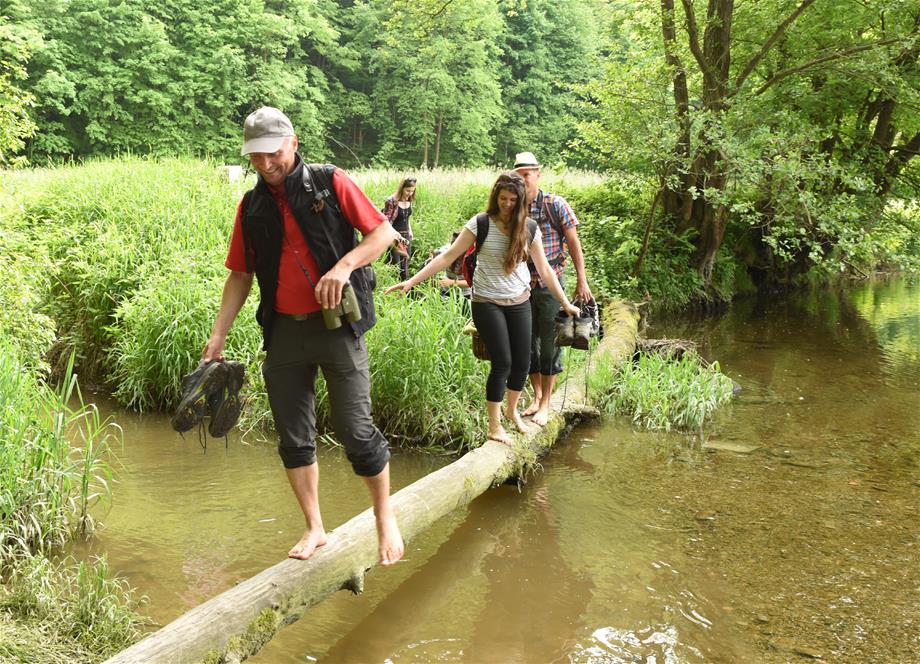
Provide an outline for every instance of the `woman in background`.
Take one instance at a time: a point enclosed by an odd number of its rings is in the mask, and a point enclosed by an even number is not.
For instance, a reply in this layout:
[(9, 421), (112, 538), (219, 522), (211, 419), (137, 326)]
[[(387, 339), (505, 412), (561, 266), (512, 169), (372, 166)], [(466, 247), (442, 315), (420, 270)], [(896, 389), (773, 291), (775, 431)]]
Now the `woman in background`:
[(411, 253), (411, 244), (413, 237), (410, 221), (416, 190), (416, 178), (406, 177), (401, 182), (396, 192), (387, 198), (384, 205), (383, 213), (394, 229), (399, 232), (404, 240), (390, 250), (388, 262), (399, 266), (400, 279), (405, 280), (408, 276), (408, 266)]

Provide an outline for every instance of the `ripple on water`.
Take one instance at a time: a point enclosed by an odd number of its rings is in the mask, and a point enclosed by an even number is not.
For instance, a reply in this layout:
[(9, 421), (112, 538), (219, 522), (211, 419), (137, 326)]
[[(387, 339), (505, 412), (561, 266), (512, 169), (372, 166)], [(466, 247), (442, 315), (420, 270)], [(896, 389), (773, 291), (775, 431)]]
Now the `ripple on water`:
[(635, 630), (610, 626), (595, 629), (585, 643), (577, 645), (570, 654), (570, 663), (575, 664), (630, 664), (640, 662), (644, 664), (677, 664), (688, 661), (687, 655), (703, 660), (703, 654), (694, 647), (681, 643), (676, 625), (659, 624)]

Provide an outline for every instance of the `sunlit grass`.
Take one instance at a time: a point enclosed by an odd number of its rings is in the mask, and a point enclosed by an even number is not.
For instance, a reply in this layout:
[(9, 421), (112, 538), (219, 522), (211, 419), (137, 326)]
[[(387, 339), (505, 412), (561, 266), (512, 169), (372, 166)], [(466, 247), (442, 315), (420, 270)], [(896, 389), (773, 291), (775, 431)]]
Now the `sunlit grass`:
[[(229, 183), (218, 163), (186, 159), (143, 159), (127, 157), (59, 168), (8, 175), (2, 183), (19, 202), (8, 210), (3, 222), (22, 228), (28, 242), (47, 256), (43, 307), (57, 323), (58, 353), (76, 352), (81, 375), (106, 382), (120, 403), (143, 410), (169, 410), (177, 402), (181, 376), (195, 367), (217, 311), (226, 270), (223, 265), (236, 203), (254, 178)], [(394, 271), (378, 263), (380, 287), (375, 294), (379, 323), (367, 336), (371, 361), (374, 416), (394, 442), (434, 449), (465, 449), (481, 439), (484, 383), (488, 366), (473, 359), (468, 339), (459, 333), (468, 318), (457, 302), (442, 299), (435, 291), (408, 301), (382, 295), (383, 289), (397, 279)], [(413, 271), (486, 203), (497, 169), (447, 169), (413, 172), (391, 169), (352, 170), (350, 174), (379, 207), (406, 174), (419, 178), (412, 222), (415, 234)], [(261, 333), (254, 316), (255, 293), (230, 332), (226, 355), (248, 365), (247, 401), (241, 425), (246, 429), (266, 429), (272, 424), (260, 371)], [(597, 173), (547, 171), (542, 182), (548, 189), (585, 187), (602, 181)], [(318, 403), (321, 423), (327, 411), (321, 382)]]
[[(113, 579), (105, 559), (77, 562), (71, 559), (55, 563), (38, 555), (18, 560), (6, 570), (6, 583), (0, 588), (0, 661), (35, 662), (99, 662), (127, 647), (138, 638), (145, 621), (136, 613), (137, 603), (124, 581)], [(17, 616), (14, 623), (7, 622), (6, 614)]]
[[(61, 351), (75, 350), (81, 373), (106, 381), (119, 401), (134, 408), (168, 410), (177, 402), (180, 378), (196, 365), (217, 310), (226, 270), (223, 265), (236, 202), (248, 182), (227, 183), (218, 164), (192, 160), (151, 160), (124, 158), (28, 174), (29, 187), (13, 186), (21, 205), (19, 223), (49, 256), (46, 308), (57, 323)], [(373, 375), (374, 415), (394, 441), (438, 449), (469, 447), (480, 424), (485, 367), (471, 357), (468, 339), (458, 333), (467, 319), (455, 305), (438, 297), (405, 301), (381, 295), (384, 288), (396, 279), (394, 272), (379, 264), (380, 286), (375, 296), (380, 323), (368, 335)], [(479, 171), (451, 170), (421, 172), (413, 224), (416, 235), (415, 268), (471, 216), (484, 207), (495, 173), (484, 169)], [(260, 428), (271, 423), (261, 377), (261, 332), (254, 319), (255, 293), (231, 330), (226, 354), (247, 364), (249, 377), (243, 427)], [(351, 173), (378, 206), (395, 189), (403, 172), (370, 169)], [(319, 415), (324, 418), (325, 402), (320, 384)]]
[(110, 422), (100, 418), (95, 406), (84, 403), (71, 368), (66, 371), (61, 387), (53, 389), (22, 368), (8, 347), (0, 346), (0, 489), (0, 567), (9, 560), (37, 552), (46, 552), (52, 547), (63, 544), (76, 534), (92, 532), (94, 525), (89, 508), (109, 496), (111, 471), (106, 459), (112, 439), (120, 436), (120, 429)]
[(689, 353), (678, 360), (667, 359), (655, 354), (640, 354), (637, 361), (626, 363), (617, 369), (607, 367), (596, 373), (592, 381), (596, 390), (604, 393), (603, 402), (608, 411), (629, 417), (636, 424), (645, 428), (667, 430), (678, 429), (687, 431), (700, 429), (718, 407), (731, 399), (733, 385), (732, 380), (720, 372), (718, 364), (708, 365)]

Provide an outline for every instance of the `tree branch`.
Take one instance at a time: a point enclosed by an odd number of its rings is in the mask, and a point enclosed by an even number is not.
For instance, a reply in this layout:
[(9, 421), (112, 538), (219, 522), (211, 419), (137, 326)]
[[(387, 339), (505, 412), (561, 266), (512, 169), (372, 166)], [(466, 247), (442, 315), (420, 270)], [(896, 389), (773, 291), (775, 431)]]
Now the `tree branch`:
[(751, 59), (736, 80), (734, 86), (736, 90), (740, 89), (744, 82), (766, 55), (780, 37), (784, 34), (786, 30), (809, 5), (813, 4), (814, 0), (802, 0), (801, 4), (781, 23), (763, 45), (756, 55)]
[(699, 32), (692, 0), (681, 0), (687, 20), (686, 26), (689, 39), (689, 43), (690, 49), (701, 69), (704, 74), (711, 75), (711, 69), (708, 64), (699, 43)]
[(776, 73), (761, 86), (754, 94), (757, 95), (761, 94), (777, 82), (789, 76), (811, 68), (824, 63), (846, 58), (865, 51), (899, 42), (904, 38), (890, 38), (892, 39), (883, 40), (870, 44), (866, 44), (836, 52), (793, 67), (786, 68)]
[(434, 13), (429, 16), (433, 19), (441, 15), (454, 0), (446, 0), (440, 9)]

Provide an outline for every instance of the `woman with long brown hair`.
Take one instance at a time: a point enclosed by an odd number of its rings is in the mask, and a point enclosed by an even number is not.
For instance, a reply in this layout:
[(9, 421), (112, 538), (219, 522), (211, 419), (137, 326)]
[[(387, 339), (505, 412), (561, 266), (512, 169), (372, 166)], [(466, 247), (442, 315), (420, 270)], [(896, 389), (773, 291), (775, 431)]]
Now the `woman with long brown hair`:
[(517, 404), (528, 374), (530, 357), (531, 311), (529, 302), (530, 278), (527, 263), (528, 257), (532, 259), (539, 274), (569, 315), (578, 315), (579, 311), (567, 298), (545, 256), (537, 224), (527, 217), (526, 191), (524, 181), (518, 174), (509, 172), (500, 174), (491, 191), (486, 212), (472, 217), (449, 249), (435, 258), (412, 277), (387, 289), (386, 294), (397, 290), (405, 294), (414, 286), (444, 269), (467, 252), (476, 242), (481, 227), (487, 233), (477, 253), (477, 263), (472, 282), (472, 312), (474, 323), (491, 356), (491, 367), (486, 389), (489, 440), (510, 444), (511, 438), (503, 427), (501, 407), (506, 387), (508, 397), (505, 415), (519, 431), (526, 432), (528, 428), (517, 409)]
[(383, 212), (387, 219), (395, 230), (400, 233), (403, 239), (398, 245), (391, 248), (388, 262), (399, 266), (400, 279), (405, 280), (408, 276), (408, 265), (411, 254), (411, 246), (413, 235), (409, 219), (412, 214), (416, 191), (417, 181), (415, 177), (406, 177), (400, 183), (395, 193), (389, 196), (385, 201)]

